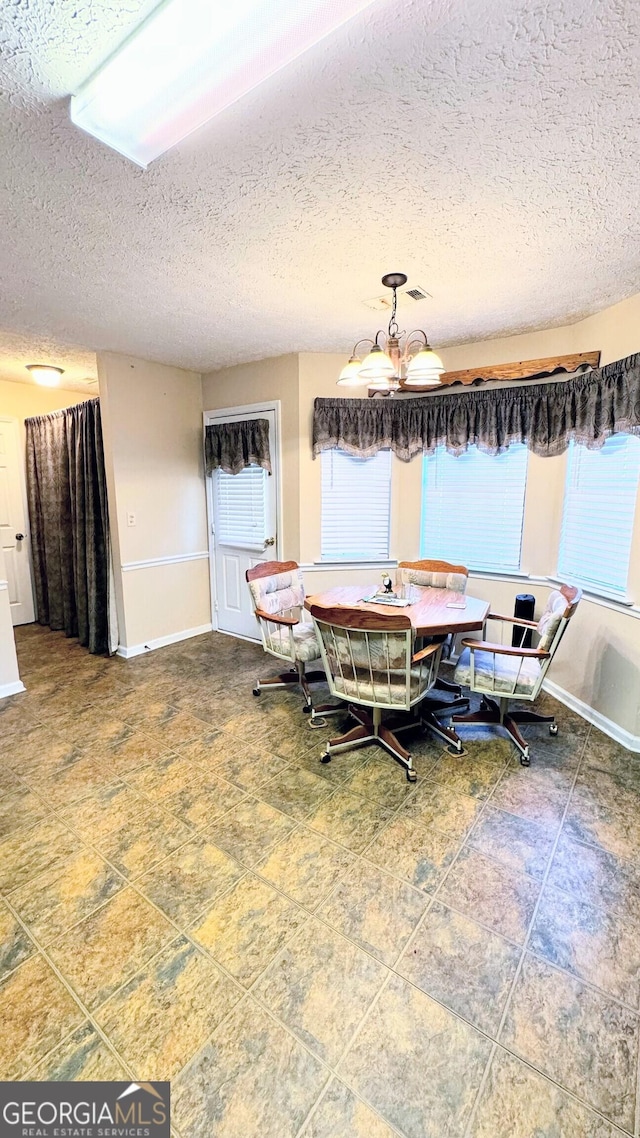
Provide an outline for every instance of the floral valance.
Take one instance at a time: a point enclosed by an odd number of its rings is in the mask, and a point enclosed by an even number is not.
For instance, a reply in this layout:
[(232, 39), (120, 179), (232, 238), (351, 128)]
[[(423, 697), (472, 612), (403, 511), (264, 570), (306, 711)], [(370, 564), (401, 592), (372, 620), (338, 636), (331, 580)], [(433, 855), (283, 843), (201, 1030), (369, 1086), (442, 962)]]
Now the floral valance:
[(390, 449), (404, 462), (418, 455), (432, 453), (438, 445), (445, 445), (448, 451), (458, 455), (474, 444), (487, 454), (499, 454), (513, 443), (525, 443), (532, 452), (545, 457), (562, 453), (573, 439), (592, 448), (600, 448), (611, 434), (622, 432), (640, 434), (640, 352), (598, 369), (563, 381), (433, 395), (421, 397), (375, 399), (317, 398), (314, 405), (313, 438), (314, 453), (337, 447), (355, 456), (368, 457), (383, 449)]
[(271, 473), (271, 464), (269, 446), (269, 422), (265, 419), (253, 419), (249, 420), (207, 425), (205, 432), (205, 466), (207, 474), (218, 468), (232, 475), (238, 474), (244, 468), (251, 465), (259, 465)]

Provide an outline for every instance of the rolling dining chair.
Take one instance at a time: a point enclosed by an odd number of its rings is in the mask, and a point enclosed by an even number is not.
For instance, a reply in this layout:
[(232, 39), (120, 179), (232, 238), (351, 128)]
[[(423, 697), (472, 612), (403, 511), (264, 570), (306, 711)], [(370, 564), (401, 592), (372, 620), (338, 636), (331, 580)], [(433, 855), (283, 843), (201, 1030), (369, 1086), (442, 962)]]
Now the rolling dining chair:
[[(415, 652), (415, 636), (408, 615), (400, 613), (380, 614), (347, 607), (327, 608), (312, 604), (311, 611), (320, 646), (331, 694), (348, 702), (350, 714), (359, 724), (341, 736), (329, 740), (321, 761), (328, 764), (334, 754), (371, 743), (376, 743), (383, 747), (405, 768), (407, 779), (412, 782), (417, 779), (410, 754), (397, 739), (396, 733), (421, 723), (418, 706), (435, 683), (444, 638), (436, 639), (421, 650)], [(450, 745), (452, 737), (433, 720), (424, 724)], [(383, 711), (406, 713), (400, 724), (382, 722)], [(409, 720), (406, 714), (415, 708), (417, 715)]]
[(520, 754), (520, 761), (523, 766), (530, 766), (529, 746), (518, 729), (520, 724), (548, 723), (551, 735), (556, 735), (558, 730), (554, 715), (548, 716), (525, 710), (508, 710), (512, 700), (533, 702), (539, 694), (543, 681), (569, 622), (576, 610), (582, 594), (579, 588), (563, 585), (551, 592), (546, 607), (538, 622), (490, 613), (487, 619), (521, 627), (523, 640), (526, 628), (535, 630), (539, 636), (536, 648), (527, 648), (465, 638), (462, 642), (464, 650), (459, 659), (455, 673), (455, 680), (482, 695), (479, 711), (451, 717), (454, 724), (500, 725), (508, 732)]
[[(397, 581), (399, 585), (414, 584), (418, 586), (449, 590), (461, 594), (466, 592), (469, 571), (465, 566), (453, 564), (442, 560), (423, 559), (419, 560), (398, 562)], [(441, 689), (455, 694), (460, 700), (461, 686), (440, 676), (434, 685)], [(445, 659), (450, 656), (454, 646), (454, 636), (447, 636), (443, 650)], [(449, 708), (454, 710), (458, 701)]]
[(303, 712), (310, 714), (310, 724), (314, 727), (326, 727), (326, 716), (345, 711), (343, 706), (325, 705), (314, 708), (310, 684), (327, 682), (326, 672), (318, 670), (307, 671), (305, 666), (321, 659), (321, 651), (313, 624), (302, 621), (305, 592), (302, 574), (296, 561), (280, 562), (271, 561), (258, 564), (245, 572), (251, 594), (254, 612), (260, 628), (264, 652), (290, 663), (290, 669), (271, 678), (257, 680), (252, 694), (257, 697), (264, 691), (300, 685), (304, 698)]

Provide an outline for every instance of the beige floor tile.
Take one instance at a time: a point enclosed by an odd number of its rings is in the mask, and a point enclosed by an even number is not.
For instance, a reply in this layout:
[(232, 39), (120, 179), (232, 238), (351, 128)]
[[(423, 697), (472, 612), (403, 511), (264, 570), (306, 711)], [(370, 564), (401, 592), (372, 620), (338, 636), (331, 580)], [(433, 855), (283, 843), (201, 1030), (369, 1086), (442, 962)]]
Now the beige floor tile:
[(87, 752), (73, 763), (64, 766), (43, 775), (31, 773), (27, 777), (31, 786), (52, 809), (63, 810), (93, 791), (101, 788), (114, 781), (114, 774), (107, 765), (96, 762)]
[(508, 812), (538, 823), (547, 828), (557, 827), (560, 823), (570, 793), (574, 775), (572, 771), (549, 769), (537, 770), (534, 765), (526, 769), (519, 765), (508, 770), (496, 789), (492, 797), (492, 805)]
[(146, 1074), (151, 1080), (171, 1080), (196, 1053), (241, 997), (241, 991), (203, 954), (183, 937), (179, 937), (148, 963), (96, 1013), (97, 1021), (117, 1050), (134, 1071)]
[(66, 810), (61, 811), (60, 816), (71, 827), (79, 833), (86, 841), (97, 844), (107, 835), (127, 825), (132, 827), (136, 826), (149, 807), (149, 800), (138, 793), (124, 782), (118, 781), (93, 791)]
[(29, 786), (22, 784), (8, 790), (0, 799), (0, 841), (22, 828), (33, 825), (46, 817), (49, 811), (45, 803)]
[(482, 807), (482, 801), (469, 795), (459, 794), (432, 781), (424, 781), (418, 784), (416, 792), (402, 807), (401, 816), (412, 818), (455, 838), (461, 838), (468, 832)]
[(361, 861), (355, 864), (339, 882), (328, 899), (319, 909), (319, 914), (337, 930), (360, 945), (378, 959), (391, 966), (402, 951), (428, 903), (428, 899), (424, 894), (373, 866)]
[(263, 881), (248, 873), (223, 896), (204, 911), (189, 930), (189, 935), (207, 950), (247, 988), (254, 983), (276, 954), (307, 919), (307, 914)]
[(339, 1076), (407, 1138), (461, 1138), (464, 1134), (490, 1053), (490, 1042), (437, 1003), (398, 976), (393, 975), (338, 1069)]
[(396, 966), (397, 971), (428, 994), (483, 1031), (495, 1037), (522, 951), (495, 933), (491, 933), (470, 919), (436, 902), (431, 909)]
[(471, 746), (467, 755), (450, 755), (445, 751), (429, 774), (429, 778), (458, 793), (480, 798), (485, 798), (497, 784), (503, 773), (503, 762), (496, 762), (495, 758), (483, 759), (478, 756), (475, 748)]
[[(375, 757), (365, 758), (364, 751), (357, 752), (364, 757), (362, 763), (347, 780), (346, 787), (351, 792), (360, 794), (377, 802), (384, 806), (394, 809), (407, 799), (415, 796), (415, 788), (413, 784), (408, 783), (401, 767), (390, 757), (377, 757), (380, 752), (378, 748)], [(340, 763), (342, 757), (339, 753), (331, 762)]]
[(128, 887), (118, 893), (107, 903), (64, 934), (47, 948), (49, 955), (89, 1010), (97, 1008), (123, 983), (165, 944), (175, 936), (175, 931), (166, 919), (145, 900)]
[(5, 903), (0, 900), (0, 979), (36, 952), (36, 947), (27, 933)]
[(586, 768), (579, 777), (570, 801), (565, 824), (565, 833), (571, 838), (600, 846), (615, 856), (640, 862), (640, 797), (636, 791), (622, 785), (608, 773), (592, 768)]
[(275, 959), (254, 989), (255, 997), (261, 1001), (321, 1059), (334, 1066), (379, 990), (387, 974), (383, 966), (345, 939), (312, 918)]
[(334, 1078), (303, 1131), (300, 1138), (360, 1138), (396, 1138), (397, 1131), (392, 1131), (382, 1119), (338, 1080)]
[(34, 955), (6, 976), (0, 984), (0, 1079), (7, 1080), (24, 1078), (27, 1072), (67, 1035), (84, 1020), (84, 1016), (76, 1002), (41, 955)]
[(101, 854), (124, 876), (132, 880), (151, 869), (155, 864), (174, 852), (194, 835), (192, 829), (166, 810), (152, 806), (143, 799), (139, 816), (135, 824), (129, 823), (98, 838), (96, 844)]
[(210, 824), (244, 799), (245, 792), (223, 779), (211, 774), (204, 775), (201, 770), (199, 778), (174, 795), (163, 800), (163, 805), (188, 826), (196, 830), (201, 829)]
[(172, 1083), (173, 1118), (180, 1133), (195, 1138), (236, 1138), (242, 1135), (258, 1135), (262, 1138), (294, 1138), (329, 1076), (328, 1070), (248, 996), (232, 1013), (194, 1060)]
[(199, 767), (182, 755), (169, 753), (155, 762), (139, 768), (128, 775), (126, 781), (137, 791), (158, 803), (163, 802), (175, 794), (194, 784), (202, 781), (202, 773)]
[(87, 1022), (75, 1031), (61, 1044), (47, 1055), (45, 1059), (29, 1072), (29, 1077), (36, 1081), (123, 1081), (129, 1079), (126, 1070), (93, 1026)]
[(117, 893), (126, 884), (121, 876), (90, 848), (83, 848), (68, 858), (58, 862), (29, 882), (12, 893), (11, 904), (42, 946), (47, 944)]
[(213, 900), (239, 880), (245, 870), (224, 851), (208, 841), (206, 836), (200, 835), (192, 839), (169, 857), (157, 865), (137, 881), (138, 888), (155, 904), (182, 928), (193, 921)]
[(562, 832), (552, 861), (547, 884), (578, 896), (615, 915), (625, 916), (640, 922), (640, 867), (632, 862), (609, 853), (599, 847), (578, 842)]
[(285, 838), (295, 827), (295, 821), (252, 797), (248, 797), (212, 825), (206, 832), (211, 841), (251, 868), (278, 842)]
[(439, 894), (440, 899), (518, 944), (523, 944), (529, 927), (540, 888), (539, 883), (524, 874), (518, 873), (472, 849), (465, 848), (449, 872)]
[(376, 802), (341, 788), (335, 789), (329, 786), (330, 796), (321, 801), (305, 821), (308, 826), (357, 853), (365, 849), (380, 830), (392, 816), (392, 811)]
[(289, 765), (286, 760), (272, 752), (268, 745), (258, 746), (254, 745), (248, 746), (243, 740), (234, 741), (226, 757), (221, 759), (216, 766), (215, 773), (245, 791), (255, 793), (278, 774), (287, 770)]
[(610, 915), (586, 901), (547, 886), (543, 891), (530, 938), (529, 947), (532, 951), (617, 998), (637, 1008), (640, 1004), (640, 923), (623, 917)]
[(470, 1138), (535, 1138), (550, 1135), (559, 1138), (615, 1138), (621, 1134), (601, 1118), (577, 1102), (555, 1085), (510, 1054), (499, 1048), (492, 1062), (488, 1079), (482, 1091), (470, 1132)]
[(313, 910), (329, 893), (338, 880), (352, 869), (354, 858), (350, 853), (319, 835), (302, 827), (295, 830), (256, 865), (256, 871), (299, 904)]
[(606, 1118), (627, 1130), (634, 1130), (636, 1075), (638, 1056), (638, 1018), (636, 1014), (545, 963), (526, 955), (511, 999), (500, 1041), (503, 1045), (603, 1114)]
[(423, 824), (411, 818), (401, 816), (395, 818), (365, 851), (366, 858), (425, 892), (433, 892), (437, 886), (459, 847), (459, 840)]
[(312, 773), (298, 767), (288, 767), (269, 782), (262, 785), (257, 793), (260, 798), (284, 813), (303, 821), (322, 803), (330, 796), (331, 789), (323, 779)]
[(487, 806), (468, 839), (470, 846), (501, 862), (513, 870), (526, 873), (538, 880), (542, 879), (548, 863), (557, 831), (557, 826), (550, 829), (524, 818)]
[(0, 842), (0, 892), (8, 893), (26, 882), (31, 880), (46, 869), (79, 850), (82, 846), (81, 840), (66, 826), (56, 818), (50, 818), (32, 826), (19, 829)]

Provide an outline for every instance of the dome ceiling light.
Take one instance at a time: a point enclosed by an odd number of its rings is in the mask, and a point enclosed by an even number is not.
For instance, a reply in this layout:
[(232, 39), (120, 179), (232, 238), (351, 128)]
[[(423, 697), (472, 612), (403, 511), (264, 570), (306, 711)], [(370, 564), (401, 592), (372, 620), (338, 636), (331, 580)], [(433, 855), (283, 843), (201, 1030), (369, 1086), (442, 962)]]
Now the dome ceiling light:
[(50, 365), (34, 364), (26, 365), (26, 370), (28, 370), (36, 383), (43, 386), (51, 387), (55, 387), (59, 385), (61, 375), (64, 374), (64, 370), (58, 367)]

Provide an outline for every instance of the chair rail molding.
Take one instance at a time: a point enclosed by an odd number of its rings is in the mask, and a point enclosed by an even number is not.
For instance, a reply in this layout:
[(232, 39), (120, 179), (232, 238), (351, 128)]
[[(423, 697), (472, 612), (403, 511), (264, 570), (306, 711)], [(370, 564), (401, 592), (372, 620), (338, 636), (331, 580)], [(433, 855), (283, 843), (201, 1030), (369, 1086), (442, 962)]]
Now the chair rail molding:
[(209, 559), (209, 552), (206, 550), (189, 553), (176, 554), (136, 561), (129, 562), (121, 564), (121, 572), (127, 572), (154, 567), (162, 565)]

